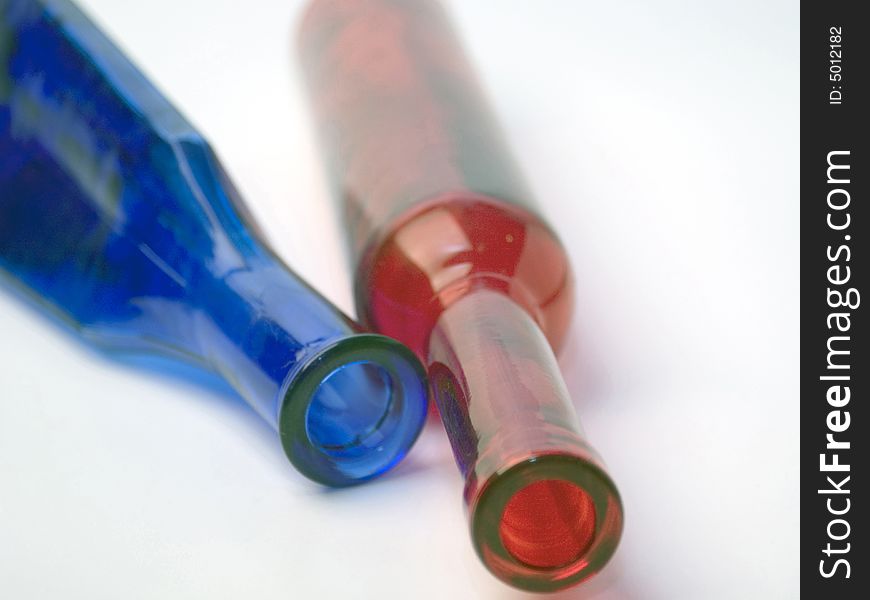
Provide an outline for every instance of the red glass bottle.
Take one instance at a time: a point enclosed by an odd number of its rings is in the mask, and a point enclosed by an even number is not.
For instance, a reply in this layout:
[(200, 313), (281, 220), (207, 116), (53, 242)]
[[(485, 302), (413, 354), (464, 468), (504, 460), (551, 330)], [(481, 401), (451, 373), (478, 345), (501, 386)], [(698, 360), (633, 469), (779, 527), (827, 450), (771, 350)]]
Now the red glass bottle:
[(622, 508), (616, 488), (583, 434), (554, 355), (566, 332), (573, 308), (572, 279), (566, 254), (555, 234), (539, 215), (482, 94), (480, 86), (443, 9), (435, 0), (314, 0), (303, 21), (300, 38), (302, 62), (317, 119), (331, 179), (342, 202), (356, 265), (355, 294), (360, 318), (376, 330), (406, 342), (427, 364), (435, 400), (466, 483), (465, 496), (475, 548), (491, 572), (520, 588), (544, 591), (567, 587), (596, 573), (613, 554), (622, 530)]

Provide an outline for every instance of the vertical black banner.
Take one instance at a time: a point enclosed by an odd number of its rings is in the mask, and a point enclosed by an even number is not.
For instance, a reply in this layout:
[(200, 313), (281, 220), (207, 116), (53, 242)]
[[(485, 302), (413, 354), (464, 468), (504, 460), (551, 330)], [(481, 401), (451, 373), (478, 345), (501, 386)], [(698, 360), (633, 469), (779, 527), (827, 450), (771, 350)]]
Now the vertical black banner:
[(861, 3), (815, 1), (802, 4), (801, 25), (801, 535), (801, 589), (805, 598), (870, 599), (870, 565), (867, 560), (870, 537), (866, 529), (867, 491), (870, 480), (865, 464), (870, 453), (870, 432), (866, 407), (870, 390), (870, 371), (868, 317), (870, 290), (866, 284), (870, 267), (867, 251), (870, 223), (868, 188), (868, 128), (870, 105), (866, 84), (870, 71), (867, 49), (870, 22), (857, 16)]

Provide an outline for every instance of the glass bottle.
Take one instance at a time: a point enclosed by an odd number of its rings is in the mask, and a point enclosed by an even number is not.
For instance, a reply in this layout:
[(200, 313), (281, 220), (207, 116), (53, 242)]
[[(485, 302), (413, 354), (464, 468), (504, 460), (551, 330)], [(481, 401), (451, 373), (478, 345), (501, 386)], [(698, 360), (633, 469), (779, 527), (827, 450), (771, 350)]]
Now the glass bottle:
[(478, 82), (442, 6), (434, 0), (314, 0), (302, 20), (299, 49), (331, 181), (344, 209), (349, 240), (356, 263), (355, 295), (360, 317), (369, 327), (406, 342), (426, 363), (435, 400), (465, 482), (465, 497), (474, 547), (492, 573), (515, 586), (538, 591), (556, 590), (583, 580), (600, 570), (614, 552), (622, 531), (622, 507), (616, 487), (582, 432), (554, 353), (562, 343), (573, 309), (571, 270), (563, 246), (539, 213), (487, 105)]
[(381, 335), (367, 334), (287, 268), (258, 235), (237, 194), (207, 142), (100, 31), (69, 0), (0, 0), (0, 273), (91, 341), (110, 350), (159, 352), (193, 360), (221, 374), (279, 434), (288, 458), (305, 476), (329, 486), (359, 483), (386, 471), (400, 460), (419, 434), (427, 412), (425, 375), (418, 359), (402, 344)]

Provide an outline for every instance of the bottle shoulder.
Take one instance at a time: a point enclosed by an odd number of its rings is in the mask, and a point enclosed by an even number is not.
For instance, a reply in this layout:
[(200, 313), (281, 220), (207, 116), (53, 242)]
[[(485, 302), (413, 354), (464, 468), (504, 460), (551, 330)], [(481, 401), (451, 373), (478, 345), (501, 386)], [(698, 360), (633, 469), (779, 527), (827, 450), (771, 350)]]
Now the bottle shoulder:
[(541, 218), (526, 210), (490, 197), (458, 193), (427, 202), (400, 218), (379, 236), (364, 255), (357, 271), (357, 297), (360, 313), (374, 326), (422, 351), (426, 337), (443, 309), (472, 289), (483, 287), (500, 291), (510, 296), (531, 314), (556, 346), (570, 318), (572, 283), (567, 255), (555, 234)]

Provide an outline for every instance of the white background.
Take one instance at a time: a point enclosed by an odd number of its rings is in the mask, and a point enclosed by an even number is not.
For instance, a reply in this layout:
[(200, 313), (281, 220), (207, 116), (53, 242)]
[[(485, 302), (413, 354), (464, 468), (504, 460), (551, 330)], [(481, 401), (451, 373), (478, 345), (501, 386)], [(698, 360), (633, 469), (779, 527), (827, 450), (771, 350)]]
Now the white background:
[[(577, 326), (561, 363), (586, 428), (622, 491), (627, 519), (622, 546), (602, 575), (563, 596), (584, 599), (795, 598), (798, 594), (799, 142), (798, 1), (456, 0), (449, 2), (526, 174), (570, 252), (579, 284)], [(430, 426), (403, 466), (377, 483), (347, 491), (320, 490), (290, 469), (275, 434), (223, 385), (190, 369), (110, 359), (89, 348), (4, 288), (0, 290), (0, 597), (12, 599), (339, 598), (523, 598), (485, 572), (471, 549), (462, 510), (460, 480), (441, 429)], [(291, 0), (82, 0), (82, 4), (211, 140), (275, 246), (294, 268), (351, 313), (350, 279), (333, 202), (328, 197), (290, 40), (302, 7)]]

